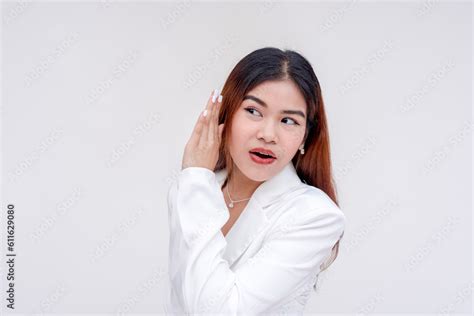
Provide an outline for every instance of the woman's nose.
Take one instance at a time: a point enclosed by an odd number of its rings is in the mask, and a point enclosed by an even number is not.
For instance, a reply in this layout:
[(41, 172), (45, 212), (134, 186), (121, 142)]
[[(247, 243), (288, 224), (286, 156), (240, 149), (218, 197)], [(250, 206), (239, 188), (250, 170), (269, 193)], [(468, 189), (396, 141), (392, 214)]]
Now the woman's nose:
[(257, 135), (259, 139), (264, 139), (266, 143), (267, 142), (277, 142), (277, 132), (273, 122), (269, 121), (265, 122), (263, 122)]

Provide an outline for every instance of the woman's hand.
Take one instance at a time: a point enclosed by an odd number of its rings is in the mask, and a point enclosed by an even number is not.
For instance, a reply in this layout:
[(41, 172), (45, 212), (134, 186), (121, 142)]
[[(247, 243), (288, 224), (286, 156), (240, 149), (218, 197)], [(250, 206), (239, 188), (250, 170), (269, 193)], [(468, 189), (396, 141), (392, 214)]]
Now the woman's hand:
[(211, 94), (208, 100), (206, 108), (199, 116), (191, 136), (186, 145), (184, 152), (182, 163), (182, 169), (189, 167), (203, 167), (213, 171), (217, 163), (219, 156), (219, 148), (224, 124), (218, 125), (218, 116), (220, 107), (222, 103), (222, 95), (220, 95), (219, 90), (215, 89)]

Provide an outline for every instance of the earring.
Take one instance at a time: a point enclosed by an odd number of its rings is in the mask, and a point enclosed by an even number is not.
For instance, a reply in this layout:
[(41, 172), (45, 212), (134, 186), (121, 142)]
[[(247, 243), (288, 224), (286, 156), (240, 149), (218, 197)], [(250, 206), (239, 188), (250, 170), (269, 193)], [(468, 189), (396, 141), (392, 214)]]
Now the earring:
[(304, 156), (305, 151), (304, 150), (304, 145), (301, 145), (299, 149), (302, 156), (303, 154)]

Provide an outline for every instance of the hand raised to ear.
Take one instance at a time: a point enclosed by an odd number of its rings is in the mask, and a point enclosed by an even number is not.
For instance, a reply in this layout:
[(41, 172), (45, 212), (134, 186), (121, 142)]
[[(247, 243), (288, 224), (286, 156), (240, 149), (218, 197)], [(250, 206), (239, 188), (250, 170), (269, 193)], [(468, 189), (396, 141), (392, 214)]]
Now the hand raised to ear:
[(182, 165), (182, 169), (189, 167), (203, 167), (213, 171), (217, 163), (219, 156), (219, 148), (222, 136), (223, 124), (218, 125), (219, 110), (222, 104), (222, 95), (220, 95), (219, 90), (215, 89), (210, 95), (205, 109), (199, 116), (191, 136), (186, 145), (183, 156)]

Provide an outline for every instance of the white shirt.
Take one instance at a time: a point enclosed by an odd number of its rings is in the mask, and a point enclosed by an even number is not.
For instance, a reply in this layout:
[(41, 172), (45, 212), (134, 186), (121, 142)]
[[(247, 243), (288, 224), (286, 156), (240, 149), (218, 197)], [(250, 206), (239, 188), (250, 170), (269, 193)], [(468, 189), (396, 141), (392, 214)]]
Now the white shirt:
[(265, 313), (276, 314), (302, 314), (307, 301), (323, 264), (330, 256), (332, 248), (342, 235), (345, 228), (345, 216), (335, 203), (320, 189), (303, 183), (298, 176), (291, 160), (279, 173), (259, 186), (226, 236), (222, 234), (221, 229), (230, 217), (229, 212), (220, 187), (226, 179), (227, 170), (223, 169), (216, 172), (200, 167), (189, 167), (182, 170), (168, 191), (168, 209), (170, 233), (168, 270), (169, 280), (166, 313), (175, 315), (192, 314), (252, 315)]

